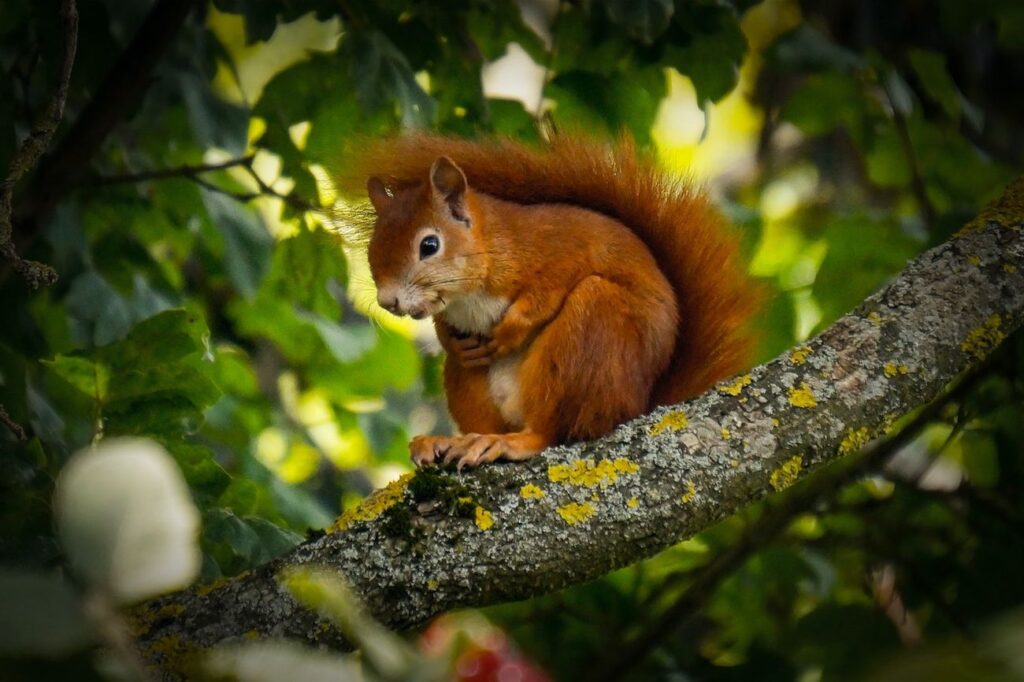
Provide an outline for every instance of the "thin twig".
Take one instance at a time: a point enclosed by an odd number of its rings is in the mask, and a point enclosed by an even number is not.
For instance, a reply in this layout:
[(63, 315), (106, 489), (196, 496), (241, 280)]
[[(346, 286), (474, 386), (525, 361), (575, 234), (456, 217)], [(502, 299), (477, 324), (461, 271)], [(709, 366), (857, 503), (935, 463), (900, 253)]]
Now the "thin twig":
[[(255, 153), (217, 163), (178, 166), (141, 172), (97, 177), (88, 182), (88, 186), (102, 186), (174, 179), (186, 179), (210, 191), (224, 195), (244, 203), (266, 196), (275, 197), (302, 211), (314, 211), (319, 209), (313, 203), (293, 193), (284, 193), (275, 189), (261, 178), (253, 166)], [(236, 192), (222, 187), (202, 177), (206, 173), (229, 169), (237, 167), (244, 169), (257, 185), (258, 192)]]
[(243, 165), (247, 166), (252, 163), (255, 155), (252, 154), (218, 163), (191, 165), (186, 165), (140, 172), (97, 177), (88, 182), (88, 186), (103, 186), (136, 183), (155, 180), (186, 177), (192, 179), (199, 175), (204, 173), (227, 169)]
[(57, 274), (49, 265), (22, 258), (18, 255), (13, 242), (12, 214), (14, 189), (20, 179), (35, 166), (50, 142), (63, 117), (71, 75), (77, 49), (78, 31), (78, 13), (75, 0), (64, 0), (61, 6), (61, 16), (65, 35), (56, 86), (46, 106), (30, 132), (15, 153), (8, 166), (6, 177), (0, 184), (0, 252), (12, 265), (33, 289), (56, 282)]
[(936, 211), (928, 196), (920, 165), (911, 139), (906, 118), (900, 109), (888, 85), (883, 83), (883, 89), (892, 109), (893, 119), (906, 161), (911, 174), (911, 188), (919, 207), (921, 215), (929, 234), (934, 234), (936, 223)]
[(4, 405), (0, 404), (0, 423), (4, 424), (15, 436), (20, 441), (27, 441), (28, 437), (23, 427), (10, 417)]

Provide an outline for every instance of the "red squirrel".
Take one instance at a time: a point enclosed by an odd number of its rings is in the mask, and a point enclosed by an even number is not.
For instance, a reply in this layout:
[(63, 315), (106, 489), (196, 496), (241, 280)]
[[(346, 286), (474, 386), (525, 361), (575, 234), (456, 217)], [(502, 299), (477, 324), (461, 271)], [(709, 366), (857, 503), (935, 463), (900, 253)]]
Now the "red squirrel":
[(610, 145), (580, 136), (557, 135), (540, 147), (504, 140), (474, 141), (421, 133), (370, 141), (358, 153), (348, 173), (348, 186), (363, 182), (377, 216), (369, 243), (369, 262), (380, 306), (396, 315), (431, 316), (445, 352), (444, 383), (449, 411), (463, 436), (416, 436), (409, 445), (416, 465), (457, 462), (460, 468), (502, 459), (525, 460), (551, 445), (595, 438), (647, 410), (694, 396), (743, 367), (752, 344), (744, 326), (759, 298), (738, 255), (738, 240), (698, 186), (664, 173), (626, 137)]

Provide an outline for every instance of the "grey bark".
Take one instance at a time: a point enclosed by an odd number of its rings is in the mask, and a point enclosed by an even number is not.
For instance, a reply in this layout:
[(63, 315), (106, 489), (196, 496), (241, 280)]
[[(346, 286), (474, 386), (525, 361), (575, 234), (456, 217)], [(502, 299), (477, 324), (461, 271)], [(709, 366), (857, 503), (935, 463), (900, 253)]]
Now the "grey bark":
[[(896, 419), (937, 396), (955, 377), (978, 363), (1024, 321), (1024, 180), (1019, 180), (953, 239), (917, 257), (890, 283), (813, 340), (682, 405), (660, 409), (629, 422), (601, 440), (551, 449), (527, 463), (494, 465), (462, 473), (417, 474), (414, 483), (371, 498), (359, 511), (364, 520), (342, 517), (345, 528), (308, 540), (284, 557), (239, 577), (154, 600), (131, 614), (141, 650), (151, 663), (173, 668), (185, 653), (223, 642), (256, 636), (287, 637), (330, 646), (345, 646), (335, 631), (296, 603), (277, 580), (283, 570), (296, 565), (324, 565), (342, 573), (376, 618), (395, 630), (415, 627), (444, 611), (526, 598), (583, 582), (661, 551), (744, 507), (790, 485), (820, 465), (855, 451), (890, 429)], [(431, 492), (428, 484), (448, 489)]]

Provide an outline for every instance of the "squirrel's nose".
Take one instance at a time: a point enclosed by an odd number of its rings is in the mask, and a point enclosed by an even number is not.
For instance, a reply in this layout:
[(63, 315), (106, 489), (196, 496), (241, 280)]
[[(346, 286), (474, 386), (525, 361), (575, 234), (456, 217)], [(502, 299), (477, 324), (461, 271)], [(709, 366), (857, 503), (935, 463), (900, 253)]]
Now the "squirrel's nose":
[(399, 305), (397, 297), (387, 297), (378, 295), (378, 304), (384, 309), (393, 314), (399, 314)]

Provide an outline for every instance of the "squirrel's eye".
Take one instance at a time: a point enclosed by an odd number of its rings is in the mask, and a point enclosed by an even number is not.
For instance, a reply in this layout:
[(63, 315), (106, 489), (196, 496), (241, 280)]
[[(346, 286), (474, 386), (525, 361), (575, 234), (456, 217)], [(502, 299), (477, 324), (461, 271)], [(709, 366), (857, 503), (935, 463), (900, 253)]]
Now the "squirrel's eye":
[(440, 248), (440, 239), (435, 235), (428, 235), (422, 239), (419, 245), (419, 251), (420, 261), (436, 254)]

